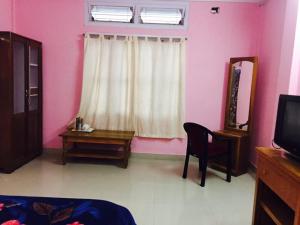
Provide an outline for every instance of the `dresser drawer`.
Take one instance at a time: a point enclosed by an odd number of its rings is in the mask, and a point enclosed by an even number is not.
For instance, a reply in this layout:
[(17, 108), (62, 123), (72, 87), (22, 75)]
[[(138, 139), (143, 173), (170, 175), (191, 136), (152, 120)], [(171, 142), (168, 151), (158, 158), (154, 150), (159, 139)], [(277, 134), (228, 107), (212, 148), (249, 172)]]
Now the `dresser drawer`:
[(272, 163), (265, 159), (261, 157), (260, 157), (258, 161), (258, 178), (266, 184), (278, 195), (279, 195), (282, 200), (294, 210), (296, 210), (297, 206), (297, 202), (299, 195), (299, 191), (297, 188), (297, 183), (291, 178), (285, 174), (278, 168), (272, 165)]

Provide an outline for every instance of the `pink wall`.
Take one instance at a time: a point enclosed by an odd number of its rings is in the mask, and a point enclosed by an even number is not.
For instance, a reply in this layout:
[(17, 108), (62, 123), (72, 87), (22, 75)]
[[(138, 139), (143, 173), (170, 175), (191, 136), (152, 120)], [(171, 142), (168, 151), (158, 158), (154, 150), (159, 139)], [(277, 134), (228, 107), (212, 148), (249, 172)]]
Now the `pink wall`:
[[(219, 129), (223, 126), (223, 113), (225, 104), (228, 67), (228, 62), (231, 57), (238, 57), (255, 55), (257, 49), (256, 26), (259, 8), (253, 4), (240, 4), (228, 3), (219, 4), (195, 2), (191, 4), (189, 31), (188, 65), (187, 82), (187, 119), (193, 121), (201, 123), (214, 130)], [(210, 7), (217, 5), (221, 7), (221, 13), (218, 15), (213, 15), (208, 12)]]
[(261, 8), (262, 12), (262, 26), (259, 59), (259, 72), (257, 82), (257, 87), (254, 117), (254, 128), (253, 133), (251, 161), (255, 164), (256, 161), (255, 146), (271, 146), (272, 140), (274, 135), (274, 131), (277, 111), (277, 107), (279, 94), (288, 94), (291, 83), (291, 70), (293, 58), (295, 34), (298, 9), (298, 0), (292, 0), (288, 1), (284, 0), (270, 0)]
[(256, 99), (255, 100), (254, 116), (252, 150), (251, 161), (255, 163), (255, 146), (270, 146), (273, 135), (272, 130), (274, 120), (275, 104), (277, 96), (276, 92), (278, 72), (280, 61), (280, 56), (282, 41), (282, 36), (284, 23), (285, 9), (285, 1), (278, 1), (274, 0), (267, 3), (261, 9), (264, 16), (261, 18), (262, 22), (261, 41), (261, 47), (259, 55), (259, 71), (257, 79)]
[(300, 4), (298, 4), (298, 14), (296, 28), (295, 41), (294, 46), (294, 50), (292, 66), (291, 73), (291, 79), (290, 84), (289, 93), (296, 95), (300, 95)]
[(285, 93), (283, 94), (289, 94), (289, 90), (292, 83), (293, 72), (292, 69), (294, 53), (295, 41), (296, 27), (297, 23), (298, 7), (298, 0), (290, 0), (286, 2), (286, 8), (285, 15), (284, 28), (282, 42), (281, 54), (279, 72), (279, 81), (277, 87), (277, 94)]
[[(189, 28), (187, 31), (142, 29), (133, 29), (103, 26), (99, 27), (91, 26), (87, 28), (84, 24), (84, 0), (43, 1), (37, 0), (17, 0), (15, 7), (15, 27), (17, 32), (39, 40), (43, 42), (44, 90), (44, 146), (48, 148), (56, 148), (61, 147), (61, 141), (57, 135), (64, 130), (67, 123), (71, 120), (78, 110), (81, 92), (82, 72), (82, 53), (83, 45), (82, 32), (97, 32), (130, 34), (173, 35), (188, 35), (187, 57), (186, 94), (186, 120), (202, 123), (214, 130), (219, 129), (223, 126), (223, 114), (225, 98), (227, 77), (227, 63), (230, 57), (234, 57), (256, 55), (258, 47), (257, 40), (259, 6), (252, 4), (224, 3), (213, 3), (195, 2), (191, 3)], [(185, 154), (185, 140), (170, 140), (135, 138), (132, 151), (165, 154)], [(210, 14), (210, 7), (217, 5), (221, 7), (221, 13), (217, 15)]]
[(12, 31), (13, 23), (13, 16), (12, 12), (13, 2), (12, 0), (0, 0), (0, 31)]

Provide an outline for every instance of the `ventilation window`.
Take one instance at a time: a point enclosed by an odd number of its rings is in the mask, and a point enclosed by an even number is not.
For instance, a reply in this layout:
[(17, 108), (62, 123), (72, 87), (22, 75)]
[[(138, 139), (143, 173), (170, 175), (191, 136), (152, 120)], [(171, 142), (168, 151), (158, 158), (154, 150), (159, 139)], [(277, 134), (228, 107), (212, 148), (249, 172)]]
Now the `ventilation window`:
[(132, 7), (106, 6), (92, 6), (91, 12), (91, 16), (93, 21), (110, 22), (118, 22), (129, 23), (133, 22), (133, 9)]
[(168, 9), (150, 8), (142, 8), (140, 14), (141, 22), (145, 24), (165, 24), (178, 25), (182, 23), (183, 18), (183, 14), (181, 10), (177, 9)]
[(96, 26), (120, 26), (134, 28), (132, 27), (141, 28), (176, 29), (186, 29), (187, 27), (189, 3), (188, 1), (168, 0), (133, 0), (85, 0), (86, 4), (85, 11), (85, 24), (89, 26), (91, 25)]

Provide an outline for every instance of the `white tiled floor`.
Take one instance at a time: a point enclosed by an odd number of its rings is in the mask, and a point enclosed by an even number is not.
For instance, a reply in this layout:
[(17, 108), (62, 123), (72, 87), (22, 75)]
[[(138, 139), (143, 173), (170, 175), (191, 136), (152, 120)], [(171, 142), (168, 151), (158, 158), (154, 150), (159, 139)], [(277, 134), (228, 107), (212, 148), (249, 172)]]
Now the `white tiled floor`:
[(131, 211), (138, 225), (250, 225), (251, 221), (255, 187), (255, 180), (251, 175), (247, 174), (232, 179), (231, 183), (224, 182), (225, 174), (210, 170), (208, 172), (205, 189), (199, 186), (199, 175), (196, 161), (190, 162), (188, 178), (184, 181), (181, 177), (184, 162), (180, 160), (166, 160), (131, 158), (127, 169), (123, 169), (113, 165), (82, 162), (69, 163), (63, 167), (60, 163), (60, 155), (56, 153), (47, 153), (10, 174), (0, 174), (0, 195), (9, 195), (48, 196), (80, 198), (87, 198), (108, 200), (126, 207)]

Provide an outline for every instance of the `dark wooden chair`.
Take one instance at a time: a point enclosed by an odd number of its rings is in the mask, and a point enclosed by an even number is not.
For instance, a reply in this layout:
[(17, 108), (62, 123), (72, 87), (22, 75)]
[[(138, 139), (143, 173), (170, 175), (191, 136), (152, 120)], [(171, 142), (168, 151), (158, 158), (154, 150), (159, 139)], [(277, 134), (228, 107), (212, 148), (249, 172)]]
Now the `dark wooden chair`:
[[(231, 167), (232, 155), (231, 151), (232, 147), (232, 140), (223, 138), (217, 136), (211, 131), (205, 127), (195, 123), (185, 123), (184, 128), (186, 132), (188, 137), (187, 144), (186, 156), (183, 174), (183, 178), (187, 178), (187, 174), (189, 159), (190, 154), (195, 157), (199, 158), (199, 169), (202, 173), (200, 186), (205, 187), (205, 181), (207, 168), (208, 160), (218, 157), (225, 154), (227, 155), (227, 167), (226, 171), (227, 175), (226, 181), (231, 183)], [(212, 136), (212, 139), (217, 141), (220, 144), (214, 143), (209, 143), (209, 135)], [(223, 141), (227, 143), (224, 149), (224, 145), (220, 145)]]

